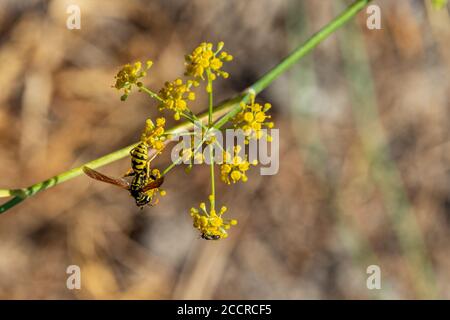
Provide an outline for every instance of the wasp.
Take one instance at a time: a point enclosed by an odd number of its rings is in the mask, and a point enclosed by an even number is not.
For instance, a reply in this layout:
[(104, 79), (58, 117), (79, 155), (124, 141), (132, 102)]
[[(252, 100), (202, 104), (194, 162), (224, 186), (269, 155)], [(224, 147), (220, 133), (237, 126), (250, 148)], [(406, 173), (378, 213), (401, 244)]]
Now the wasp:
[(210, 235), (203, 233), (202, 232), (201, 238), (207, 240), (219, 240), (220, 238), (220, 236), (218, 235)]
[(84, 173), (93, 179), (114, 185), (120, 187), (129, 191), (131, 196), (135, 199), (136, 205), (142, 209), (145, 205), (149, 204), (152, 206), (157, 204), (157, 199), (154, 203), (153, 200), (154, 190), (162, 185), (164, 178), (154, 176), (150, 171), (150, 163), (157, 154), (149, 160), (148, 153), (148, 145), (144, 142), (142, 142), (130, 151), (131, 159), (131, 169), (122, 177), (133, 177), (133, 179), (129, 182), (122, 178), (116, 178), (105, 175), (86, 166), (83, 167)]

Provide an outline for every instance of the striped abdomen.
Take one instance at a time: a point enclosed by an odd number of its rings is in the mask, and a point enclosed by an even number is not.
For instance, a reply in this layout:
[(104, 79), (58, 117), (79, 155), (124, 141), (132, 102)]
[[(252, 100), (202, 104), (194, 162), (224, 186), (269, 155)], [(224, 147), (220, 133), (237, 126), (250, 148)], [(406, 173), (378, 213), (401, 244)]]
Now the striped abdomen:
[(130, 187), (130, 193), (132, 197), (134, 197), (137, 206), (142, 207), (150, 203), (152, 199), (147, 193), (143, 192), (142, 193), (142, 188), (147, 185), (148, 181), (148, 179), (145, 172), (141, 172), (143, 173), (136, 174), (131, 182)]
[(148, 162), (148, 145), (143, 142), (141, 142), (141, 143), (131, 150), (130, 152), (132, 160), (132, 168), (135, 173), (140, 173), (145, 170)]
[(142, 173), (136, 174), (132, 180), (130, 186), (130, 192), (133, 197), (134, 197), (138, 196), (141, 192), (142, 188), (147, 184), (148, 180), (148, 179), (145, 173), (143, 171)]

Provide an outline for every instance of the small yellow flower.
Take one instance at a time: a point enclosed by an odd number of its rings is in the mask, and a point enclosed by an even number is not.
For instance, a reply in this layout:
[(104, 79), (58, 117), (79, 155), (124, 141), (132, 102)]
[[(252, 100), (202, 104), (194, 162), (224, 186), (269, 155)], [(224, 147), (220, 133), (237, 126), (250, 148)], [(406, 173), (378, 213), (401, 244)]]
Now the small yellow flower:
[(236, 146), (234, 149), (234, 155), (231, 155), (231, 153), (225, 151), (223, 154), (223, 164), (221, 164), (221, 180), (228, 184), (235, 183), (239, 181), (246, 182), (248, 179), (246, 175), (246, 171), (248, 171), (251, 165), (257, 165), (257, 159), (251, 163), (248, 161), (248, 157), (246, 154), (244, 158), (238, 155), (241, 150), (241, 146)]
[(165, 118), (161, 117), (156, 119), (156, 126), (151, 119), (147, 119), (146, 122), (145, 128), (141, 136), (141, 141), (146, 143), (152, 148), (160, 152), (165, 146), (164, 141), (167, 139), (164, 135)]
[(175, 111), (174, 118), (175, 120), (179, 120), (181, 115), (184, 111), (188, 110), (188, 101), (192, 101), (195, 100), (195, 93), (191, 91), (192, 86), (198, 86), (198, 81), (188, 80), (185, 84), (181, 79), (177, 79), (171, 82), (166, 82), (164, 88), (160, 89), (159, 95), (163, 101), (159, 104), (159, 110), (168, 109)]
[(268, 141), (272, 141), (272, 137), (263, 131), (264, 128), (273, 128), (274, 124), (272, 121), (266, 121), (272, 117), (266, 113), (271, 108), (271, 104), (267, 103), (263, 106), (255, 102), (255, 96), (251, 94), (250, 101), (250, 105), (243, 102), (241, 104), (241, 111), (233, 118), (234, 128), (237, 129), (242, 129), (246, 139), (246, 144), (251, 139), (260, 139), (265, 136)]
[[(227, 230), (233, 225), (237, 225), (237, 220), (233, 219), (229, 220), (225, 220), (221, 217), (227, 210), (226, 206), (222, 206), (218, 214), (215, 209), (211, 208), (209, 212), (207, 210), (206, 205), (203, 201), (199, 206), (199, 209), (195, 208), (191, 208), (190, 213), (193, 220), (193, 226), (199, 230), (202, 234), (202, 238), (207, 239), (212, 239), (216, 240), (228, 237)], [(213, 202), (214, 200), (212, 196), (210, 196), (210, 202)]]
[(147, 75), (146, 74), (148, 69), (152, 66), (153, 62), (148, 60), (145, 67), (142, 67), (142, 63), (138, 61), (133, 64), (127, 64), (119, 71), (115, 77), (116, 81), (114, 87), (119, 90), (124, 88), (124, 93), (121, 97), (122, 101), (126, 100), (131, 91), (133, 85), (139, 86), (143, 85), (137, 80)]
[[(160, 188), (157, 188), (151, 189), (146, 192), (151, 198), (156, 197), (158, 193), (162, 196), (164, 196), (167, 194), (165, 190), (159, 187)], [(161, 176), (161, 174), (159, 170), (157, 169), (152, 169), (150, 170), (151, 174), (150, 181), (148, 182), (154, 181), (153, 178), (159, 179)], [(155, 204), (159, 201), (157, 198)]]
[(228, 78), (229, 74), (221, 69), (224, 62), (228, 62), (232, 60), (233, 56), (222, 50), (224, 46), (224, 42), (219, 42), (217, 46), (216, 51), (213, 51), (213, 44), (209, 43), (203, 42), (189, 55), (185, 56), (186, 64), (186, 70), (185, 74), (190, 76), (204, 80), (204, 76), (205, 72), (209, 69), (211, 73), (212, 80), (215, 80), (217, 76), (221, 76), (224, 78)]

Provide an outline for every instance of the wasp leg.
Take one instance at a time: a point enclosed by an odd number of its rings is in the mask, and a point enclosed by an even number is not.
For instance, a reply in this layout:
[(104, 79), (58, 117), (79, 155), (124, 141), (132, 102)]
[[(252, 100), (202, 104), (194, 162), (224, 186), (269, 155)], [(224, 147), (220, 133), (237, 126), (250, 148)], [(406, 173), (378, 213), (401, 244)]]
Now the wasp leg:
[(162, 152), (160, 151), (156, 152), (155, 153), (149, 160), (148, 159), (149, 163), (155, 159), (159, 154), (160, 153)]
[(148, 161), (146, 171), (147, 177), (151, 178), (153, 181), (157, 180), (157, 177), (155, 175), (151, 174), (150, 165), (150, 161)]
[(150, 198), (151, 199), (148, 204), (149, 205), (152, 207), (158, 204), (160, 199), (156, 198), (155, 190), (150, 190), (146, 193)]
[(135, 175), (135, 173), (133, 169), (131, 168), (121, 177), (129, 177)]
[(150, 173), (150, 161), (147, 161), (146, 172), (146, 176), (149, 177)]
[(150, 203), (149, 202), (150, 206), (154, 206), (158, 204), (159, 202), (159, 198), (156, 198), (155, 200)]

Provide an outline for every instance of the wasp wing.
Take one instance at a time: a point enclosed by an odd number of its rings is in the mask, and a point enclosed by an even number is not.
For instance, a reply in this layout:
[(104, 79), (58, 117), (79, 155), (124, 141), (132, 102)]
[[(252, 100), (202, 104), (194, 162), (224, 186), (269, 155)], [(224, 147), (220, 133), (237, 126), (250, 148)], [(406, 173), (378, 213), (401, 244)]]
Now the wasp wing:
[(84, 166), (83, 169), (84, 173), (90, 177), (90, 178), (117, 186), (122, 188), (128, 190), (130, 186), (128, 182), (122, 179), (110, 177), (105, 175), (86, 166)]
[(150, 190), (153, 189), (160, 187), (163, 183), (164, 182), (164, 178), (162, 177), (150, 182), (145, 186), (142, 188), (142, 192), (145, 192)]

